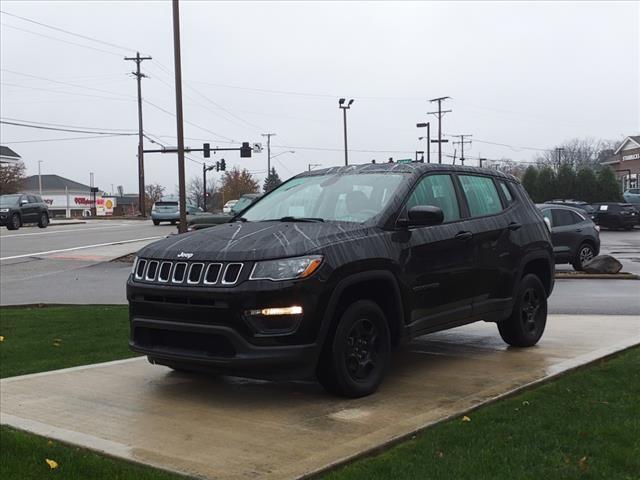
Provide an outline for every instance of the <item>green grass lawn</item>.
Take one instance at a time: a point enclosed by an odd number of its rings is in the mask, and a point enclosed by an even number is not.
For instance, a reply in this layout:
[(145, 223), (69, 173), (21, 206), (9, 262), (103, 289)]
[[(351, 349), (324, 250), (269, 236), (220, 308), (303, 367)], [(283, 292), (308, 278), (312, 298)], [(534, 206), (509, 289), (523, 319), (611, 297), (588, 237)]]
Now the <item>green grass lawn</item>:
[[(640, 348), (636, 347), (611, 358), (509, 398), (481, 408), (469, 414), (470, 422), (457, 418), (434, 426), (393, 448), (376, 456), (359, 460), (326, 475), (326, 480), (387, 479), (615, 479), (640, 480)], [(6, 308), (0, 309), (0, 371), (3, 377), (116, 359), (131, 356), (127, 346), (128, 328), (126, 307), (51, 307), (47, 308)], [(9, 480), (50, 478), (79, 479), (177, 479), (181, 477), (107, 457), (3, 426), (0, 430), (0, 478)], [(56, 460), (58, 467), (52, 471), (44, 459)]]
[(134, 355), (128, 348), (128, 308), (124, 306), (74, 306), (66, 307), (0, 308), (0, 336), (4, 337), (0, 345), (0, 378), (94, 363), (130, 357)]

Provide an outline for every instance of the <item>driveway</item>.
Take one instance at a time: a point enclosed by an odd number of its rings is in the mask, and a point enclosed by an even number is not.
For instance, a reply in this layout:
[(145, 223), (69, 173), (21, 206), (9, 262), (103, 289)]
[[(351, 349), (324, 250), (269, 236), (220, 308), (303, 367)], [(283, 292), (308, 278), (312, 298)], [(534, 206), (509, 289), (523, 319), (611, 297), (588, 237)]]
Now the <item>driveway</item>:
[(495, 325), (479, 323), (419, 338), (395, 354), (393, 367), (378, 394), (351, 401), (330, 396), (313, 382), (273, 382), (179, 373), (149, 364), (141, 358), (0, 380), (2, 423), (60, 440), (101, 451), (108, 454), (178, 472), (211, 479), (291, 479), (304, 477), (368, 452), (448, 417), (457, 417), (469, 409), (518, 389), (640, 342), (640, 319), (636, 316), (555, 316), (548, 318), (547, 331), (538, 346), (528, 349), (508, 348), (499, 337)]

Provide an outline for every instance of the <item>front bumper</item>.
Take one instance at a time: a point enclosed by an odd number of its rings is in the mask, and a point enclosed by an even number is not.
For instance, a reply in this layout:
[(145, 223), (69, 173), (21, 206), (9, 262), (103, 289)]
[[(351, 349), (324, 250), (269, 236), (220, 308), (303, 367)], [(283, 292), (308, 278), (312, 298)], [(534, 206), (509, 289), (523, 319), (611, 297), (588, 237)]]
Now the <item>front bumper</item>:
[[(130, 279), (127, 284), (131, 330), (129, 345), (132, 350), (148, 355), (152, 361), (162, 364), (185, 364), (228, 373), (276, 376), (303, 376), (313, 373), (321, 347), (321, 323), (324, 312), (322, 305), (326, 305), (315, 292), (322, 291), (318, 280), (313, 278), (298, 282), (244, 282), (232, 287), (211, 288), (144, 284)], [(268, 307), (279, 307), (298, 304), (303, 307), (303, 314), (291, 320), (289, 328), (266, 331), (245, 313), (249, 310)]]

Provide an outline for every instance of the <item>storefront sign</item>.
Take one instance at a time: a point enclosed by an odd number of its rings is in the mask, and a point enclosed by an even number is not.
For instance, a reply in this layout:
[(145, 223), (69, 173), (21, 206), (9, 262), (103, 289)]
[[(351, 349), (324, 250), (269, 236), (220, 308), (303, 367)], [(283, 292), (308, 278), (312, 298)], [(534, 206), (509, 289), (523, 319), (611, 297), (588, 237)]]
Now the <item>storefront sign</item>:
[(622, 157), (623, 162), (624, 161), (631, 160), (640, 159), (640, 153), (636, 153), (636, 154), (627, 155)]

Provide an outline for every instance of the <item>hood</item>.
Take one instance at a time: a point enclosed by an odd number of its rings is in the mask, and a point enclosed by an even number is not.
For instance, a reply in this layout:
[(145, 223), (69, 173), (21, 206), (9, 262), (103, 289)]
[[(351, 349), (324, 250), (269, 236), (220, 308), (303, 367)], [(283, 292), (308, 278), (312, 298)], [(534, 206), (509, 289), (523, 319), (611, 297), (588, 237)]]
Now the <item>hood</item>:
[(171, 236), (148, 245), (138, 252), (140, 257), (176, 260), (179, 254), (184, 258), (193, 261), (251, 261), (298, 256), (317, 251), (329, 245), (360, 240), (370, 235), (371, 227), (366, 227), (360, 224), (341, 222), (314, 223), (269, 221), (270, 222), (233, 222), (184, 234)]

